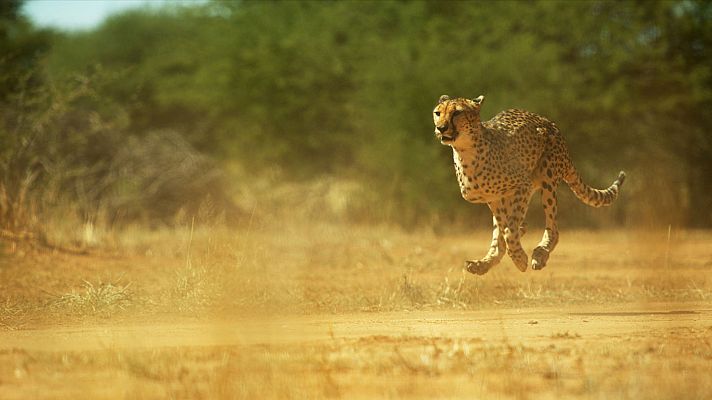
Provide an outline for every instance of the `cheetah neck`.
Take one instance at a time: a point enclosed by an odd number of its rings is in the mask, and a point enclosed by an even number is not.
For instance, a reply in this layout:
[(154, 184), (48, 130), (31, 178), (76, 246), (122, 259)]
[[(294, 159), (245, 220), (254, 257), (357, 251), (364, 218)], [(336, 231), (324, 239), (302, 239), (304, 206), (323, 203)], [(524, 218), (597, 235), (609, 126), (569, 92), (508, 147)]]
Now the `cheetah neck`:
[(466, 171), (472, 173), (477, 173), (483, 168), (490, 151), (489, 150), (490, 147), (484, 135), (484, 129), (480, 127), (480, 129), (461, 133), (461, 139), (452, 145), (454, 161), (456, 165), (460, 165), (462, 171)]

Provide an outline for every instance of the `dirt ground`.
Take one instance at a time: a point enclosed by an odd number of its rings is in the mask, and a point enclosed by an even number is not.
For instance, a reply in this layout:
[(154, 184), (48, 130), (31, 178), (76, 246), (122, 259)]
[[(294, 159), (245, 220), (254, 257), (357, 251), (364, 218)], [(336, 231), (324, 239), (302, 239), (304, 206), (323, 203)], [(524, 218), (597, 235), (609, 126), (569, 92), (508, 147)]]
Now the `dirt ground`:
[[(51, 253), (6, 245), (0, 271), (0, 399), (309, 398), (475, 398), (491, 399), (608, 398), (705, 399), (712, 398), (712, 233), (703, 232), (672, 232), (669, 242), (667, 232), (566, 232), (547, 269), (520, 274), (507, 259), (483, 278), (465, 274), (460, 267), (462, 260), (488, 244), (486, 231), (472, 235), (440, 236), (428, 232), (406, 233), (385, 228), (347, 230), (326, 226), (303, 231), (260, 229), (240, 233), (206, 230), (201, 232), (139, 233), (117, 241), (113, 250), (101, 249), (82, 255)], [(537, 238), (528, 238), (527, 248), (533, 247)]]

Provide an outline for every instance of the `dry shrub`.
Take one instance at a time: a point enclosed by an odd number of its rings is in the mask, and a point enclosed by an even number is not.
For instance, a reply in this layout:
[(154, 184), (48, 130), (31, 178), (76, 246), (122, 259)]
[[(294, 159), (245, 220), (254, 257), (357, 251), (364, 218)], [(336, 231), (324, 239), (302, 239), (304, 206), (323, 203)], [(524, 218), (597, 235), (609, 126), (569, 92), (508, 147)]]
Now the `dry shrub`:
[(96, 88), (113, 78), (97, 73), (91, 77), (80, 77), (60, 85), (46, 85), (22, 91), (4, 105), (0, 130), (0, 227), (6, 232), (5, 237), (16, 237), (24, 231), (47, 240), (52, 228), (79, 233), (69, 241), (83, 242), (87, 226), (96, 231), (109, 230), (119, 225), (137, 221), (153, 225), (171, 223), (177, 214), (197, 216), (204, 220), (235, 221), (241, 214), (225, 189), (225, 178), (220, 168), (209, 158), (199, 152), (177, 133), (168, 131), (133, 134), (128, 131), (128, 116), (122, 107), (98, 95)]
[(197, 151), (178, 133), (171, 131), (151, 132), (143, 137), (129, 137), (113, 159), (112, 170), (116, 176), (117, 189), (113, 196), (108, 198), (109, 208), (121, 213), (130, 220), (171, 222), (178, 213), (194, 217), (201, 223), (210, 223), (219, 220), (233, 221), (242, 216), (241, 211), (235, 206), (226, 190), (226, 176), (213, 160)]

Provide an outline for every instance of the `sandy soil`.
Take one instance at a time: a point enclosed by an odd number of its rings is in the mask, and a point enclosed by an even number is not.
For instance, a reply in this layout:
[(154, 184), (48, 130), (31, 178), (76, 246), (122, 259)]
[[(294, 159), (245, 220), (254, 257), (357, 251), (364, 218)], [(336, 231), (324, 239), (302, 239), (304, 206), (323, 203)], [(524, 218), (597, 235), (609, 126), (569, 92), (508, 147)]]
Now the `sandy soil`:
[(458, 269), (475, 244), (486, 243), (488, 235), (447, 237), (389, 231), (324, 228), (281, 237), (271, 232), (252, 232), (249, 237), (209, 231), (186, 242), (165, 233), (114, 255), (8, 254), (0, 260), (0, 399), (301, 399), (305, 398), (624, 399), (712, 399), (712, 305), (712, 233), (679, 231), (669, 247), (666, 232), (645, 234), (572, 232), (545, 271), (519, 273), (508, 260), (485, 276), (477, 278)]
[(275, 398), (453, 398), (543, 398), (578, 397), (706, 398), (712, 388), (708, 373), (712, 363), (712, 306), (708, 303), (660, 303), (604, 307), (584, 307), (528, 308), (472, 311), (424, 311), (300, 316), (244, 317), (215, 321), (155, 321), (150, 323), (67, 326), (0, 333), (0, 399), (40, 398), (249, 398), (253, 396)]
[(568, 335), (584, 341), (597, 341), (661, 337), (672, 331), (708, 331), (712, 337), (712, 303), (654, 304), (602, 307), (580, 307), (532, 308), (468, 311), (422, 311), (301, 316), (243, 317), (220, 321), (184, 322), (157, 321), (139, 324), (111, 324), (87, 326), (69, 326), (0, 332), (0, 350), (20, 349), (50, 351), (78, 351), (126, 348), (150, 348), (192, 346), (214, 346), (300, 344), (339, 339), (356, 339), (380, 336), (450, 338), (499, 342), (503, 341), (546, 344), (557, 340), (558, 335)]

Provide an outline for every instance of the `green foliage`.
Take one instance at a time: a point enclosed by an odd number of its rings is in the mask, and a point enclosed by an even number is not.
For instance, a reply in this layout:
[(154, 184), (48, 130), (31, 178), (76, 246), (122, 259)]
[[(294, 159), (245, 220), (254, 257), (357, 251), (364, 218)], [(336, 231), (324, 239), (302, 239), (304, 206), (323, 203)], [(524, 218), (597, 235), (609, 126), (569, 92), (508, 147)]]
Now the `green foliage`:
[(6, 102), (11, 94), (19, 91), (28, 86), (36, 86), (41, 84), (41, 77), (36, 74), (37, 70), (35, 67), (41, 57), (45, 54), (49, 47), (51, 35), (48, 31), (35, 29), (30, 23), (20, 12), (21, 2), (17, 0), (0, 1), (0, 107)]
[(628, 170), (630, 179), (615, 210), (589, 212), (564, 195), (563, 219), (586, 225), (621, 223), (712, 225), (712, 113), (712, 2), (683, 0), (679, 1), (537, 1), (533, 2), (363, 1), (356, 2), (264, 1), (214, 2), (197, 6), (136, 10), (113, 16), (96, 30), (53, 37), (47, 72), (52, 81), (74, 74), (101, 71), (116, 76), (100, 93), (127, 112), (127, 130), (139, 136), (160, 128), (178, 132), (198, 149), (226, 160), (236, 160), (256, 177), (279, 171), (282, 180), (297, 181), (329, 176), (365, 182), (368, 189), (361, 198), (362, 218), (391, 220), (406, 224), (476, 217), (487, 225), (486, 210), (471, 207), (459, 198), (448, 151), (433, 139), (430, 112), (438, 96), (488, 96), (482, 115), (488, 118), (504, 108), (526, 108), (555, 120), (567, 139), (576, 163), (589, 183), (607, 186), (620, 168)]

